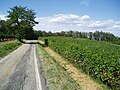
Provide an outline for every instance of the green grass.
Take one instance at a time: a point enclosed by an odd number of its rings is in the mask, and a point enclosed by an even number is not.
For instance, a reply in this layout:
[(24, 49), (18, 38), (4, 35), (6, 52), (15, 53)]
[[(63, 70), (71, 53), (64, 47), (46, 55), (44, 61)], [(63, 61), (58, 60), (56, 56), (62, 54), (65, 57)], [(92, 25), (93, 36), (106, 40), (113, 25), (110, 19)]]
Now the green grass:
[(81, 70), (88, 75), (89, 75), (96, 80), (101, 82), (108, 86), (110, 89), (115, 90), (119, 90), (120, 86), (120, 62), (119, 64), (120, 56), (120, 46), (111, 44), (106, 42), (100, 42), (92, 40), (78, 38), (64, 37), (47, 37), (43, 38), (39, 38), (43, 40), (46, 38), (48, 39), (49, 45), (52, 49), (60, 54), (65, 58), (71, 63), (79, 69)]
[(22, 44), (18, 41), (16, 40), (14, 41), (4, 42), (0, 42), (0, 58), (4, 57), (5, 56), (9, 53), (11, 52), (21, 45)]
[(48, 82), (49, 90), (80, 90), (80, 88), (78, 84), (77, 85), (76, 80), (75, 82), (71, 76), (70, 78), (70, 75), (56, 62), (55, 61), (50, 55), (49, 57), (49, 55), (44, 49), (42, 46), (38, 45), (38, 49), (40, 57), (41, 57), (41, 61), (43, 68), (45, 72), (45, 76), (47, 77)]

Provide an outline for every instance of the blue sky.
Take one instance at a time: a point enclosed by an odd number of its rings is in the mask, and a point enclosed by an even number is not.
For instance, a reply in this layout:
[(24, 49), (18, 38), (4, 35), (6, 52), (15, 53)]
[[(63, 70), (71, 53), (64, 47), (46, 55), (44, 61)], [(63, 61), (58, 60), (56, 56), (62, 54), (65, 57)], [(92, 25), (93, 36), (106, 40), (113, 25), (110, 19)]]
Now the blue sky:
[[(31, 9), (35, 10), (35, 11), (37, 14), (37, 20), (41, 23), (38, 25), (36, 25), (35, 29), (43, 29), (49, 31), (49, 30), (54, 31), (68, 30), (71, 29), (81, 31), (91, 31), (100, 30), (113, 33), (119, 36), (120, 36), (120, 0), (0, 0), (0, 18), (4, 18), (5, 15), (7, 15), (7, 11), (8, 11), (10, 7), (12, 7), (16, 5), (26, 6)], [(86, 17), (88, 19), (80, 19)], [(89, 25), (89, 27), (84, 27), (87, 25)], [(66, 23), (68, 22), (72, 22), (72, 23)], [(113, 29), (111, 26), (111, 25), (114, 27)], [(75, 22), (77, 22), (78, 23), (73, 23)], [(47, 25), (48, 27), (45, 26)], [(73, 22), (71, 21), (75, 21)], [(53, 21), (55, 22), (52, 22)]]
[(37, 14), (37, 16), (50, 16), (56, 14), (68, 14), (70, 13), (80, 15), (88, 15), (93, 18), (98, 19), (114, 19), (118, 20), (119, 19), (120, 21), (120, 0), (1, 0), (0, 3), (0, 12), (4, 14), (6, 14), (9, 9), (9, 7), (13, 7), (14, 5), (18, 5), (27, 6), (29, 8), (34, 9)]

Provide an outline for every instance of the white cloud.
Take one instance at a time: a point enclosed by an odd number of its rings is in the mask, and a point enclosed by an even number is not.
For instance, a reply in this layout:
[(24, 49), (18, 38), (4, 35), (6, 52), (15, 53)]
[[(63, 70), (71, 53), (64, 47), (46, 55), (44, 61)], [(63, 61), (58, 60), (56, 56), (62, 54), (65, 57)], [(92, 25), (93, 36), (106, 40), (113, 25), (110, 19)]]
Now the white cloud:
[(120, 28), (120, 25), (115, 25), (112, 27), (116, 28)]
[(113, 20), (106, 20), (104, 21), (95, 21), (91, 24), (89, 26), (93, 28), (99, 28), (104, 29), (111, 28), (115, 23), (115, 21)]
[[(55, 15), (46, 17), (40, 17), (36, 18), (36, 22), (37, 21), (40, 23), (38, 24), (34, 27), (34, 29), (39, 30), (43, 30), (55, 32), (62, 31), (67, 31), (71, 30), (75, 31), (88, 32), (93, 32), (98, 30), (99, 31), (110, 32), (118, 36), (120, 36), (120, 21), (110, 20), (112, 19), (108, 20), (95, 20), (91, 18), (89, 17), (91, 16), (86, 15), (82, 16), (71, 14), (59, 14)], [(1, 14), (0, 15), (0, 19), (2, 20), (6, 20), (6, 17), (5, 16), (7, 15)]]
[(55, 15), (46, 17), (40, 17), (36, 18), (36, 22), (37, 21), (40, 23), (34, 27), (34, 29), (39, 30), (43, 30), (55, 32), (60, 31), (67, 31), (71, 30), (76, 31), (87, 32), (91, 32), (91, 31), (93, 32), (98, 30), (101, 31), (110, 32), (115, 34), (119, 36), (120, 36), (120, 21), (110, 20), (112, 19), (108, 20), (95, 20), (91, 18), (87, 15), (82, 16), (71, 14), (57, 14), (59, 15)]
[(91, 18), (87, 15), (85, 15), (80, 18), (84, 20), (89, 20)]
[(0, 14), (0, 20), (6, 20), (6, 15), (2, 14)]
[(88, 5), (90, 4), (91, 0), (81, 0), (80, 4), (83, 5), (89, 6)]

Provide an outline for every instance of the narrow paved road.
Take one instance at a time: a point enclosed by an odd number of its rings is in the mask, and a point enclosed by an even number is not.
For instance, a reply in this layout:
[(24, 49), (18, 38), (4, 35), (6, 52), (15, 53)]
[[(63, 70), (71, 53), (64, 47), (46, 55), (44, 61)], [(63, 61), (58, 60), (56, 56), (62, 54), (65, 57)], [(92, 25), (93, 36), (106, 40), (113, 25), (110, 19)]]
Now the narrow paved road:
[(40, 72), (39, 62), (38, 64), (39, 61), (36, 56), (36, 49), (35, 44), (31, 43), (32, 44), (24, 44), (16, 50), (1, 60), (0, 61), (0, 90), (46, 90), (47, 88), (45, 87), (44, 82), (41, 78), (42, 78), (42, 74), (40, 77), (41, 70)]

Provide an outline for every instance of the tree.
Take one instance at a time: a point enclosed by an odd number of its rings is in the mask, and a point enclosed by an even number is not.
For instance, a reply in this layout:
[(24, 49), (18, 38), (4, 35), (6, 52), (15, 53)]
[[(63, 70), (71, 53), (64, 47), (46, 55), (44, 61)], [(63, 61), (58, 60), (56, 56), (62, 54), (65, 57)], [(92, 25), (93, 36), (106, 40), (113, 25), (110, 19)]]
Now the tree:
[(0, 42), (2, 40), (3, 42), (6, 34), (6, 24), (5, 20), (0, 20)]
[(46, 31), (42, 31), (42, 35), (43, 37), (47, 37), (48, 35)]
[(91, 41), (93, 37), (93, 33), (91, 32), (89, 32), (89, 38)]
[(48, 36), (52, 36), (52, 32), (50, 30), (48, 33)]
[(96, 31), (93, 33), (94, 39), (99, 41), (100, 39), (100, 35), (99, 31)]
[(9, 28), (10, 26), (13, 30), (15, 34), (15, 37), (19, 40), (21, 41), (21, 39), (26, 38), (26, 39), (30, 39), (30, 35), (27, 33), (34, 34), (33, 31), (33, 27), (35, 24), (39, 24), (35, 21), (35, 17), (36, 13), (33, 11), (35, 10), (27, 9), (27, 7), (15, 6), (12, 8), (11, 7), (9, 12), (8, 10), (9, 15), (7, 16), (8, 20)]
[(72, 37), (74, 32), (71, 30), (67, 32), (67, 36), (70, 37)]
[(38, 38), (43, 36), (42, 33), (42, 31), (34, 31), (35, 35), (35, 38), (38, 39)]
[(75, 37), (80, 37), (79, 32), (77, 30), (75, 33)]
[(61, 34), (62, 36), (66, 36), (66, 32), (65, 31), (61, 31)]
[(88, 33), (84, 32), (82, 32), (82, 38), (88, 38)]

